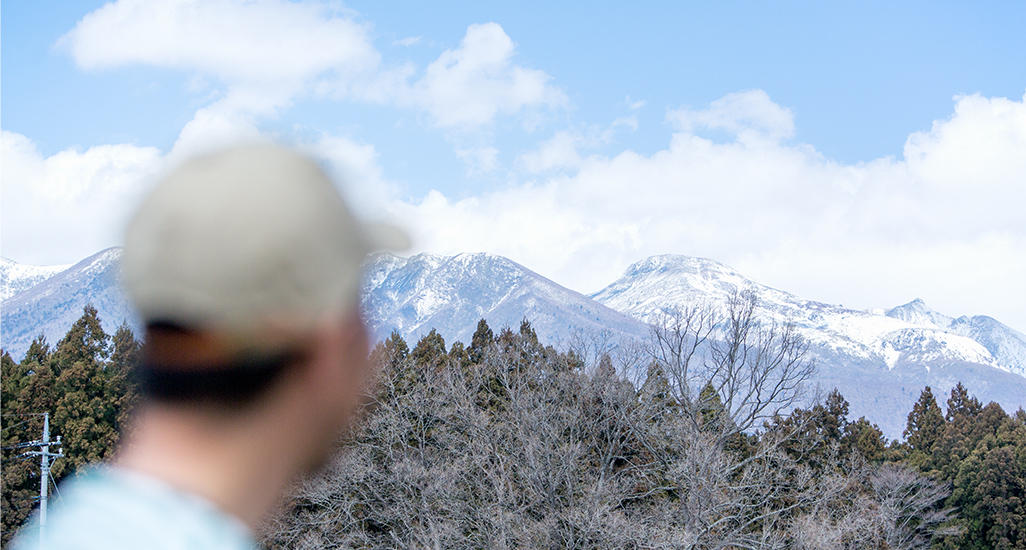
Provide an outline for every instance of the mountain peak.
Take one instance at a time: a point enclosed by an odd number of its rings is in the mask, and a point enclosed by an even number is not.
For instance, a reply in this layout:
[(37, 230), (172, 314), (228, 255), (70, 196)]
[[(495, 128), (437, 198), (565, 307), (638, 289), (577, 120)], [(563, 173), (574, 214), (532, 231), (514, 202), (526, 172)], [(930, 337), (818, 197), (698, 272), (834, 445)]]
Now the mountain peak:
[(908, 303), (888, 310), (885, 315), (889, 317), (899, 319), (913, 324), (930, 327), (930, 328), (945, 329), (951, 325), (953, 318), (937, 312), (928, 307), (924, 300), (920, 298), (916, 298)]
[(711, 259), (671, 254), (665, 254), (648, 257), (630, 265), (625, 272), (624, 277), (630, 278), (646, 274), (676, 272), (683, 272), (698, 274), (708, 271), (732, 275), (738, 275), (733, 269), (726, 265)]

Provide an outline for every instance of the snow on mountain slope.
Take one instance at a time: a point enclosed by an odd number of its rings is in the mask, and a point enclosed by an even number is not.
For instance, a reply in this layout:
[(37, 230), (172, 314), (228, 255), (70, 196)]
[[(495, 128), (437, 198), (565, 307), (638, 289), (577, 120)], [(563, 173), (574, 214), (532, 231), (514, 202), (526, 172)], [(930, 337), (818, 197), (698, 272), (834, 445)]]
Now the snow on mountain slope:
[(978, 342), (986, 348), (1000, 365), (1007, 366), (1011, 371), (1026, 377), (1026, 334), (1021, 333), (987, 316), (979, 315), (974, 317), (963, 316), (952, 320), (946, 329), (950, 332), (966, 336)]
[(904, 427), (904, 418), (919, 392), (927, 384), (941, 394), (960, 380), (986, 402), (992, 399), (1012, 409), (1026, 404), (1026, 337), (992, 319), (982, 317), (952, 319), (929, 309), (920, 299), (888, 311), (859, 311), (808, 300), (749, 280), (726, 265), (706, 259), (669, 255), (652, 257), (630, 266), (620, 279), (590, 297), (608, 306), (646, 322), (656, 321), (664, 309), (705, 303), (721, 309), (735, 291), (752, 291), (758, 298), (757, 315), (766, 322), (792, 322), (810, 346), (811, 357), (819, 364), (815, 381), (826, 390), (836, 386), (851, 401), (853, 415), (864, 415), (878, 422), (889, 437), (898, 437)]
[(449, 343), (454, 339), (469, 343), (479, 319), (484, 318), (495, 332), (505, 325), (517, 329), (522, 319), (527, 318), (543, 341), (554, 344), (565, 341), (576, 331), (611, 331), (627, 338), (644, 338), (649, 331), (645, 324), (601, 305), (580, 294), (560, 286), (512, 261), (492, 254), (478, 253), (447, 257), (423, 253), (406, 259), (387, 254), (376, 255), (366, 264), (363, 309), (376, 338), (385, 338), (395, 329), (411, 344), (435, 327)]
[(37, 285), (69, 268), (71, 264), (65, 265), (37, 266), (20, 264), (7, 258), (0, 258), (0, 300), (6, 300), (18, 293)]
[(884, 315), (905, 321), (914, 325), (945, 330), (951, 323), (954, 319), (934, 311), (927, 306), (923, 300), (917, 298), (911, 302), (888, 310)]
[(96, 308), (105, 331), (112, 334), (123, 321), (128, 321), (138, 335), (139, 326), (119, 286), (120, 273), (118, 265), (120, 248), (110, 248), (87, 258), (34, 286), (3, 300), (0, 321), (0, 331), (3, 349), (9, 352), (15, 360), (20, 360), (34, 338), (42, 332), (52, 346), (56, 344), (82, 314), (85, 306), (90, 303)]
[[(610, 331), (615, 335), (634, 339), (646, 337), (649, 329), (643, 323), (614, 311), (502, 257), (488, 254), (463, 254), (453, 257), (423, 254), (406, 259), (382, 253), (371, 258), (366, 265), (364, 285), (363, 308), (375, 338), (385, 338), (395, 329), (413, 343), (434, 327), (450, 342), (457, 339), (468, 343), (479, 320), (484, 317), (495, 331), (507, 325), (517, 330), (522, 319), (528, 318), (543, 341), (554, 344), (564, 342), (576, 332), (584, 333)], [(126, 318), (137, 333), (140, 328), (120, 288), (117, 264), (121, 249), (112, 248), (86, 259), (46, 281), (3, 301), (1, 346), (18, 360), (24, 354), (33, 338), (42, 332), (51, 344), (56, 343), (80, 316), (85, 305), (90, 302), (97, 308), (105, 329), (111, 333)]]
[[(931, 310), (920, 299), (889, 310), (859, 311), (808, 300), (754, 282), (725, 265), (711, 260), (668, 255), (652, 257), (632, 265), (621, 278), (590, 298), (567, 289), (503, 257), (489, 254), (462, 254), (450, 257), (424, 254), (406, 258), (383, 254), (368, 259), (363, 286), (363, 309), (376, 339), (385, 337), (395, 329), (412, 345), (432, 328), (437, 328), (450, 345), (454, 339), (468, 343), (481, 317), (496, 331), (507, 325), (515, 330), (523, 318), (528, 318), (544, 343), (565, 344), (577, 333), (603, 334), (611, 338), (645, 339), (649, 334), (646, 322), (653, 321), (664, 308), (701, 302), (722, 306), (736, 290), (750, 290), (758, 296), (760, 317), (777, 322), (793, 322), (810, 344), (811, 355), (819, 365), (814, 383), (826, 391), (836, 386), (849, 401), (853, 418), (864, 415), (878, 423), (888, 437), (900, 437), (908, 412), (924, 386), (929, 385), (941, 396), (959, 381), (984, 402), (995, 400), (1009, 411), (1026, 405), (1026, 336), (986, 316), (952, 318)], [(118, 282), (119, 249), (109, 249), (84, 260), (45, 279), (3, 300), (0, 345), (19, 361), (33, 338), (42, 331), (52, 345), (61, 339), (89, 302), (97, 308), (106, 331), (113, 332), (124, 319), (138, 329)], [(9, 288), (47, 274), (5, 259), (2, 273)]]
[(707, 259), (665, 255), (646, 259), (629, 267), (622, 278), (590, 297), (607, 306), (647, 322), (656, 320), (664, 308), (704, 302), (721, 308), (735, 291), (751, 291), (757, 295), (760, 318), (776, 322), (793, 322), (809, 343), (829, 347), (839, 353), (852, 354), (866, 359), (881, 360), (892, 369), (900, 359), (914, 358), (918, 361), (946, 358), (984, 364), (1015, 372), (1020, 365), (1002, 365), (985, 346), (966, 334), (945, 331), (938, 323), (948, 324), (952, 318), (930, 311), (920, 299), (882, 315), (810, 301), (747, 279), (726, 265)]

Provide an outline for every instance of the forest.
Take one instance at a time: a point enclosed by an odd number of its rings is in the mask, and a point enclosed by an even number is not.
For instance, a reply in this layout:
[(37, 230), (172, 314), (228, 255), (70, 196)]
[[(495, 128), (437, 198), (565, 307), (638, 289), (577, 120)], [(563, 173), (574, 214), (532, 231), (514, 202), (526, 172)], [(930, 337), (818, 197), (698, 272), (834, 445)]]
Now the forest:
[[(470, 343), (446, 342), (435, 330), (410, 345), (395, 332), (372, 350), (380, 378), (358, 429), (349, 434), (327, 470), (299, 481), (261, 536), (267, 548), (863, 548), (938, 548), (1003, 549), (1026, 548), (1026, 411), (1009, 414), (994, 403), (983, 405), (958, 383), (941, 406), (928, 386), (909, 413), (903, 440), (888, 441), (870, 419), (849, 419), (847, 402), (836, 390), (819, 397), (804, 395), (814, 368), (800, 339), (786, 326), (762, 326), (751, 315), (754, 303), (741, 297), (718, 317), (707, 307), (669, 313), (647, 347), (612, 345), (591, 337), (556, 348), (540, 341), (527, 318), (517, 327), (492, 328), (481, 319)], [(2, 542), (4, 546), (38, 506), (39, 460), (25, 458), (19, 444), (40, 438), (44, 412), (50, 412), (50, 433), (61, 436), (63, 455), (50, 470), (56, 483), (84, 466), (111, 457), (139, 397), (131, 373), (141, 345), (127, 325), (105, 334), (94, 308), (90, 306), (56, 345), (38, 337), (20, 362), (2, 352)]]

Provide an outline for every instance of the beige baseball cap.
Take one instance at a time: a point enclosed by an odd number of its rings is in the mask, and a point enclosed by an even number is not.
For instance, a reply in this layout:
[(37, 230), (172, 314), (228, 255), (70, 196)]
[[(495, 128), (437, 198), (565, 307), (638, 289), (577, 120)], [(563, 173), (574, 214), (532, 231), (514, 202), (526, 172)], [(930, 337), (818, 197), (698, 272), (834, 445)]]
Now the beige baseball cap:
[(123, 281), (127, 294), (145, 323), (168, 322), (192, 328), (208, 328), (242, 335), (257, 334), (267, 326), (309, 325), (328, 315), (348, 313), (358, 307), (362, 265), (368, 253), (375, 250), (402, 250), (410, 245), (407, 236), (395, 227), (357, 221), (334, 185), (315, 160), (287, 148), (266, 144), (255, 144), (223, 150), (189, 160), (165, 176), (144, 201), (128, 226), (122, 258)]

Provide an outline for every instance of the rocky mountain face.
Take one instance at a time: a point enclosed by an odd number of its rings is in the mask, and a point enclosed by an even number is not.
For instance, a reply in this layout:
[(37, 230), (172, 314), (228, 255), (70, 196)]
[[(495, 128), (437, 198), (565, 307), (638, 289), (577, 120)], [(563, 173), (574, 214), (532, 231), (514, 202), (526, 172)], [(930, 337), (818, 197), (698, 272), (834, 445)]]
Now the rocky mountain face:
[[(529, 320), (543, 342), (564, 347), (583, 337), (599, 335), (606, 341), (642, 342), (650, 336), (648, 325), (670, 308), (699, 304), (721, 309), (734, 292), (749, 291), (757, 297), (757, 317), (761, 323), (792, 323), (809, 345), (809, 357), (818, 364), (814, 382), (824, 393), (835, 387), (850, 401), (852, 417), (865, 416), (879, 425), (889, 437), (900, 437), (907, 415), (923, 387), (930, 384), (936, 395), (945, 395), (959, 380), (983, 402), (996, 401), (1009, 411), (1026, 405), (1026, 336), (987, 316), (951, 317), (932, 311), (920, 299), (889, 310), (860, 311), (808, 300), (752, 281), (725, 265), (711, 260), (671, 255), (650, 257), (629, 267), (621, 278), (589, 297), (569, 290), (504, 257), (482, 253), (447, 256), (421, 254), (406, 259), (385, 253), (371, 257), (366, 267), (362, 307), (375, 338), (380, 339), (397, 330), (411, 345), (434, 327), (450, 345), (457, 340), (467, 343), (483, 317), (496, 332), (506, 325), (516, 330), (523, 319)], [(110, 333), (123, 321), (139, 329), (118, 284), (119, 248), (105, 250), (72, 266), (34, 267), (3, 260), (2, 347), (19, 360), (34, 337), (42, 332), (53, 345), (63, 336), (88, 302), (93, 304)]]

